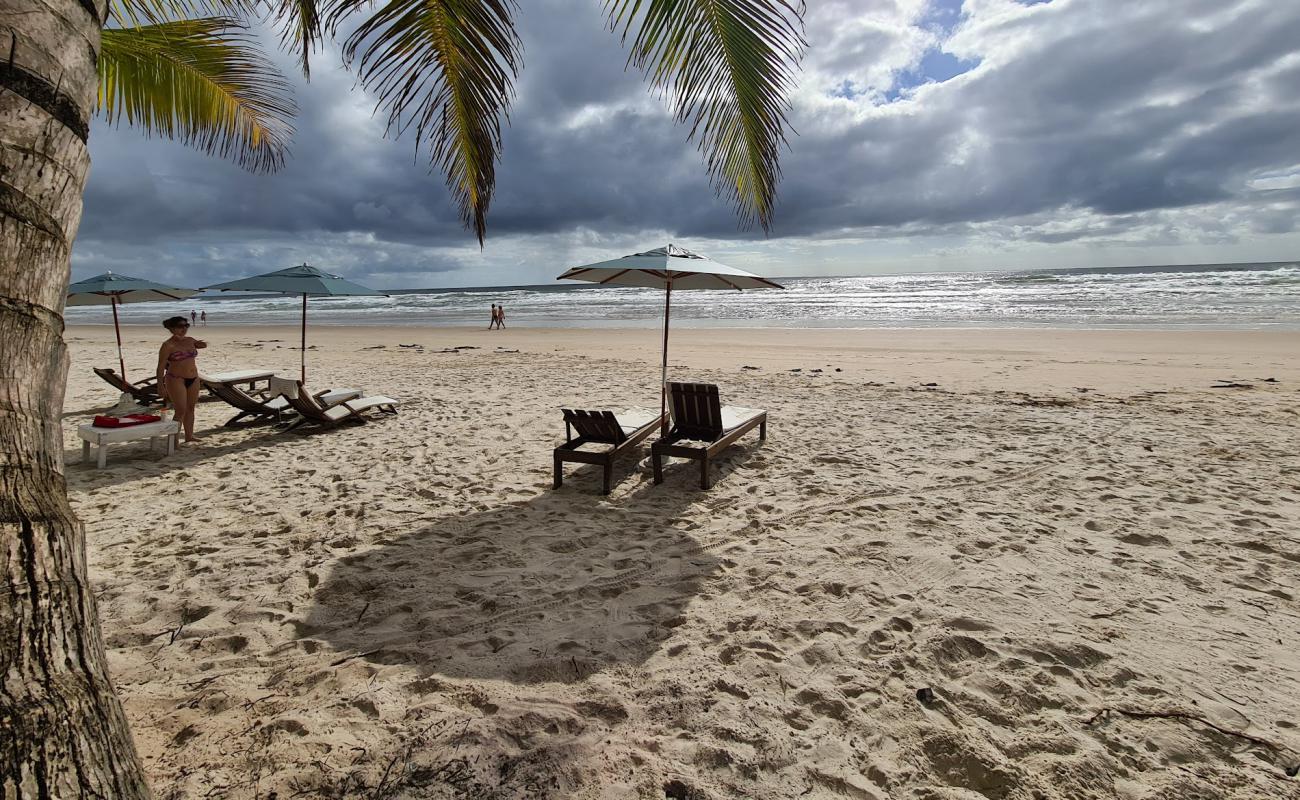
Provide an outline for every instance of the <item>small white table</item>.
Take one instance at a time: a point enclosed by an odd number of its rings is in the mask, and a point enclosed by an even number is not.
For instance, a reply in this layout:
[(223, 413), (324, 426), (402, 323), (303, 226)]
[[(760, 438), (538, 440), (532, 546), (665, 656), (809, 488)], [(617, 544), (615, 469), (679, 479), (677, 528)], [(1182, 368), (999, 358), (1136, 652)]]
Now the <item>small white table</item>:
[(101, 469), (105, 467), (108, 444), (119, 443), (149, 438), (150, 442), (150, 449), (153, 450), (159, 437), (165, 438), (166, 452), (170, 456), (175, 450), (180, 427), (178, 422), (171, 420), (160, 421), (119, 428), (105, 428), (97, 427), (92, 424), (83, 424), (78, 427), (78, 434), (82, 441), (82, 463), (88, 461), (91, 443), (97, 445), (97, 467)]

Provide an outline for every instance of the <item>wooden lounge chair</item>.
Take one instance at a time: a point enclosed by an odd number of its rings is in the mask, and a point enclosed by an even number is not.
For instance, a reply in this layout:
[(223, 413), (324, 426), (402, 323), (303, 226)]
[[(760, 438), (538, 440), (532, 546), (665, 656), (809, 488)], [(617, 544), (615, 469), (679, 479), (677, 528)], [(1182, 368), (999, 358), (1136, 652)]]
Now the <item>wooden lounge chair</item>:
[[(712, 458), (755, 427), (759, 428), (760, 441), (766, 439), (767, 411), (731, 406), (721, 406), (717, 385), (707, 384), (669, 382), (669, 391), (673, 424), (667, 436), (652, 444), (654, 483), (662, 483), (662, 461), (666, 456), (700, 460), (700, 486), (707, 491), (711, 486), (709, 463)], [(684, 445), (678, 443), (686, 440), (699, 441), (700, 445)]]
[(152, 376), (133, 383), (127, 381), (112, 369), (93, 368), (93, 372), (120, 392), (129, 394), (138, 404), (146, 406), (163, 402), (158, 393), (156, 376)]
[(219, 373), (207, 374), (200, 373), (200, 377), (206, 382), (217, 382), (231, 384), (244, 387), (247, 394), (257, 395), (264, 394), (267, 390), (266, 386), (259, 387), (258, 383), (269, 382), (270, 378), (274, 376), (274, 371), (262, 369), (246, 369)]
[[(614, 460), (643, 441), (660, 425), (662, 418), (657, 412), (634, 408), (619, 412), (563, 409), (566, 431), (566, 442), (554, 449), (554, 488), (559, 489), (563, 483), (563, 463), (567, 461), (601, 465), (603, 469), (603, 495), (611, 492), (612, 467)], [(581, 450), (581, 446), (592, 443), (611, 445), (603, 450)]]
[[(285, 414), (292, 415), (293, 411), (286, 397), (270, 395), (268, 391), (253, 393), (247, 392), (238, 385), (246, 380), (242, 375), (235, 380), (221, 379), (225, 376), (201, 376), (201, 383), (212, 395), (238, 410), (237, 414), (224, 423), (224, 427), (233, 427), (247, 417), (253, 422), (266, 421), (280, 422)], [(359, 397), (363, 393), (354, 389), (331, 389), (315, 394), (313, 398), (317, 405), (325, 408)]]
[(362, 415), (367, 410), (376, 409), (383, 413), (396, 414), (397, 400), (380, 395), (352, 398), (330, 405), (323, 404), (325, 394), (312, 395), (304, 388), (301, 381), (274, 377), (270, 381), (269, 390), (272, 395), (284, 398), (292, 410), (298, 413), (299, 417), (287, 430), (294, 430), (303, 425), (314, 425), (331, 428), (347, 422), (365, 423), (367, 419)]

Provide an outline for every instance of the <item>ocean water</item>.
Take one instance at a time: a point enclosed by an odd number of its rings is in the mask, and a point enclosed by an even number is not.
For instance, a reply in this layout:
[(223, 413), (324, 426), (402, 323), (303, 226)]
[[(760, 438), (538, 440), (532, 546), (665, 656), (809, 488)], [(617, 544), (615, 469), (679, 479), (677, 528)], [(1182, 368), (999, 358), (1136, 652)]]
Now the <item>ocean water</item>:
[[(673, 327), (787, 327), (814, 328), (933, 327), (966, 328), (1170, 328), (1300, 330), (1300, 262), (963, 273), (941, 273), (825, 278), (776, 278), (786, 290), (674, 292)], [(508, 327), (654, 327), (661, 324), (664, 296), (655, 290), (558, 283), (554, 285), (464, 289), (401, 290), (387, 297), (311, 298), (308, 321), (313, 325), (487, 326), (491, 303), (504, 304)], [(223, 296), (171, 303), (130, 304), (120, 308), (123, 322), (152, 324), (192, 308), (206, 311), (212, 324), (294, 324), (300, 319), (301, 298)], [(112, 324), (108, 307), (77, 307), (66, 312), (69, 324)]]

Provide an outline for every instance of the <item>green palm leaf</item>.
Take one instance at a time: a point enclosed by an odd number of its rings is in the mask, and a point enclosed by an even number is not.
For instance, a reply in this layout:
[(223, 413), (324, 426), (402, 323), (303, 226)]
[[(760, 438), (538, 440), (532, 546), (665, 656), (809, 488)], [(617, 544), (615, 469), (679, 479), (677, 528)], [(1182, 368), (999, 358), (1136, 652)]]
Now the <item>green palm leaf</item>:
[[(459, 206), (462, 221), (475, 232), (482, 246), (486, 228), (486, 217), (495, 185), (495, 167), (501, 146), (501, 122), (506, 117), (521, 56), (521, 43), (513, 28), (514, 0), (389, 0), (368, 16), (344, 43), (344, 59), (356, 68), (361, 84), (378, 96), (380, 107), (388, 112), (389, 131), (399, 135), (413, 128), (417, 142), (428, 144), (432, 161), (442, 171)], [(371, 8), (368, 0), (332, 0), (329, 16), (331, 30), (355, 13)]]
[(211, 154), (230, 158), (252, 171), (274, 171), (282, 166), (292, 132), (292, 118), (296, 111), (287, 81), (261, 53), (238, 21), (226, 18), (204, 18), (104, 30), (99, 63), (100, 84), (98, 102), (100, 115), (115, 125), (122, 119), (150, 134), (176, 139)]
[(322, 4), (314, 0), (272, 0), (270, 17), (282, 28), (281, 45), (287, 51), (296, 54), (304, 76), (310, 77), (310, 55), (313, 48), (321, 44), (324, 38), (322, 12)]
[(145, 24), (155, 24), (173, 20), (209, 17), (244, 17), (252, 12), (261, 0), (108, 0), (108, 20), (119, 26), (137, 26)]
[(323, 41), (322, 21), (317, 0), (109, 0), (109, 19), (121, 26), (135, 26), (176, 20), (206, 17), (225, 17), (247, 19), (260, 12), (282, 29), (282, 45), (285, 50), (296, 54), (304, 74), (310, 76), (309, 57), (312, 49)]
[(690, 138), (697, 138), (716, 191), (732, 200), (745, 225), (756, 219), (765, 230), (770, 230), (780, 172), (779, 153), (787, 138), (789, 102), (787, 96), (794, 83), (794, 73), (806, 47), (802, 31), (802, 3), (797, 7), (785, 0), (605, 0), (612, 30), (620, 31), (625, 42), (636, 25), (628, 63), (645, 72), (653, 87), (672, 97), (678, 120), (691, 124)]

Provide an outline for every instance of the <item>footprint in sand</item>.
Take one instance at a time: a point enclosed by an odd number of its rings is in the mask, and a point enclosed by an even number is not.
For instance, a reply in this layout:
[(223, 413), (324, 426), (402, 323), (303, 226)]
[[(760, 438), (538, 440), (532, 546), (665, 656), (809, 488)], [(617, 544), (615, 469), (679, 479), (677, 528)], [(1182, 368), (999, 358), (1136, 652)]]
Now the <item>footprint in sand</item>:
[(867, 642), (859, 648), (859, 653), (865, 657), (874, 657), (898, 650), (906, 644), (910, 644), (915, 627), (912, 622), (902, 617), (892, 617), (884, 626), (873, 631), (867, 636)]

